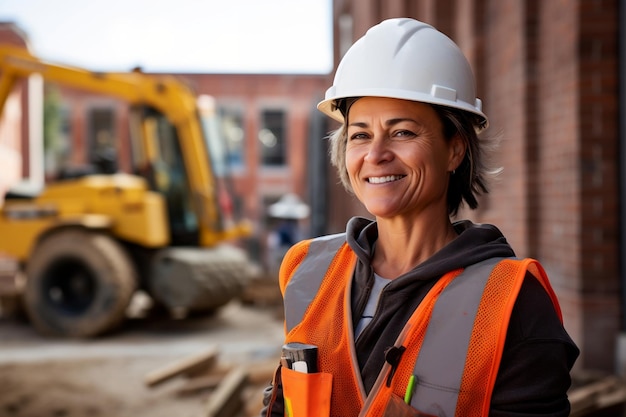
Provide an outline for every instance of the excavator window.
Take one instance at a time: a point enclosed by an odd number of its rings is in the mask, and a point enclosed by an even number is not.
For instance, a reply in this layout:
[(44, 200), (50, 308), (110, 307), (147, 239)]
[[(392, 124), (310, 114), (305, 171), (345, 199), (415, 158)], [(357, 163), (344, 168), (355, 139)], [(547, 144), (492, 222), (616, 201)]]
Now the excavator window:
[[(177, 130), (165, 116), (152, 108), (142, 107), (131, 109), (131, 136), (143, 132), (145, 145), (145, 149), (139, 146), (133, 148), (133, 168), (135, 173), (145, 177), (153, 190), (159, 192), (165, 196), (168, 212), (172, 246), (198, 245), (199, 239), (199, 222), (194, 206)], [(131, 142), (137, 144), (141, 139), (131, 137)], [(138, 122), (142, 126), (135, 126)]]

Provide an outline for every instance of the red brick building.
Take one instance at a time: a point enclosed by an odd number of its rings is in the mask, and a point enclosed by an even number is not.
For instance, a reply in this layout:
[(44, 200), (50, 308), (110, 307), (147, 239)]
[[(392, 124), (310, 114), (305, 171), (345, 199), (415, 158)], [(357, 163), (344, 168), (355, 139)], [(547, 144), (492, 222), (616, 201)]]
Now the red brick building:
[[(434, 25), (457, 42), (467, 55), (477, 76), (478, 92), (491, 123), (490, 132), (500, 136), (502, 142), (494, 158), (504, 169), (478, 211), (461, 215), (479, 222), (493, 222), (501, 228), (519, 255), (540, 258), (550, 276), (563, 308), (566, 327), (582, 350), (577, 366), (613, 371), (622, 354), (615, 350), (621, 333), (624, 297), (620, 293), (624, 279), (620, 264), (620, 139), (618, 119), (618, 39), (620, 30), (618, 1), (571, 0), (557, 1), (522, 0), (334, 0), (336, 59), (340, 57), (347, 46), (364, 34), (367, 28), (385, 18), (410, 16)], [(338, 203), (344, 217), (356, 208)]]

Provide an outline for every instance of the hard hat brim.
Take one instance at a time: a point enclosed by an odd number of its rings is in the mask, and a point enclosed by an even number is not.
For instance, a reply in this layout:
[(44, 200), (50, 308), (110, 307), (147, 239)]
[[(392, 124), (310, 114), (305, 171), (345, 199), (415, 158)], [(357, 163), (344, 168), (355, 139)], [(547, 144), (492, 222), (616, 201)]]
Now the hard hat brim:
[(333, 95), (334, 86), (327, 91), (327, 98), (319, 102), (317, 106), (318, 110), (340, 123), (344, 123), (344, 116), (334, 103), (339, 99), (354, 97), (375, 97), (401, 99), (405, 100), (414, 101), (454, 108), (461, 110), (466, 111), (478, 116), (477, 131), (481, 131), (486, 130), (489, 124), (486, 115), (477, 109), (481, 107), (480, 99), (476, 99), (477, 102), (473, 105), (458, 100), (454, 101), (447, 99), (435, 97), (431, 95), (415, 92), (409, 93), (397, 90), (391, 91), (387, 89), (363, 89), (346, 94)]

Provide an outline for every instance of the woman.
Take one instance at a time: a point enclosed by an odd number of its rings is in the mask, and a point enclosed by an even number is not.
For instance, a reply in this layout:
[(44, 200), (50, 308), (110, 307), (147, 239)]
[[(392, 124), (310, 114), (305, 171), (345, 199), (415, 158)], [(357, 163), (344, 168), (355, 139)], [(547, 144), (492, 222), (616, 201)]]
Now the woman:
[(303, 343), (317, 346), (319, 372), (306, 374), (281, 365), (267, 394), (263, 415), (318, 416), (568, 416), (570, 408), (566, 394), (571, 382), (569, 373), (579, 351), (563, 328), (559, 305), (542, 268), (534, 259), (519, 260), (496, 226), (450, 221), (463, 203), (475, 210), (479, 194), (487, 192), (484, 140), (477, 137), (489, 124), (475, 95), (474, 77), (464, 56), (451, 40), (430, 26), (412, 19), (389, 19), (370, 29), (345, 55), (319, 109), (343, 124), (331, 137), (331, 157), (343, 183), (376, 219), (352, 218), (345, 233), (300, 242), (291, 248), (281, 266), (280, 281), (285, 307), (286, 343)]

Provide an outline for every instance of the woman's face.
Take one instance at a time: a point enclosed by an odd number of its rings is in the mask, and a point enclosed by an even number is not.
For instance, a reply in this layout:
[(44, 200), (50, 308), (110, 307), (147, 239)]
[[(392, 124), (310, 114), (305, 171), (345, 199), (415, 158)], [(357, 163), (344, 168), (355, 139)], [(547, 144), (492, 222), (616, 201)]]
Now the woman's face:
[(346, 167), (354, 193), (365, 206), (369, 212), (379, 218), (414, 217), (426, 214), (437, 216), (448, 215), (446, 198), (449, 175), (461, 162), (465, 150), (461, 139), (457, 136), (448, 141), (444, 139), (442, 123), (434, 109), (429, 105), (418, 102), (397, 99), (373, 97), (364, 97), (356, 101), (349, 110), (347, 132)]

